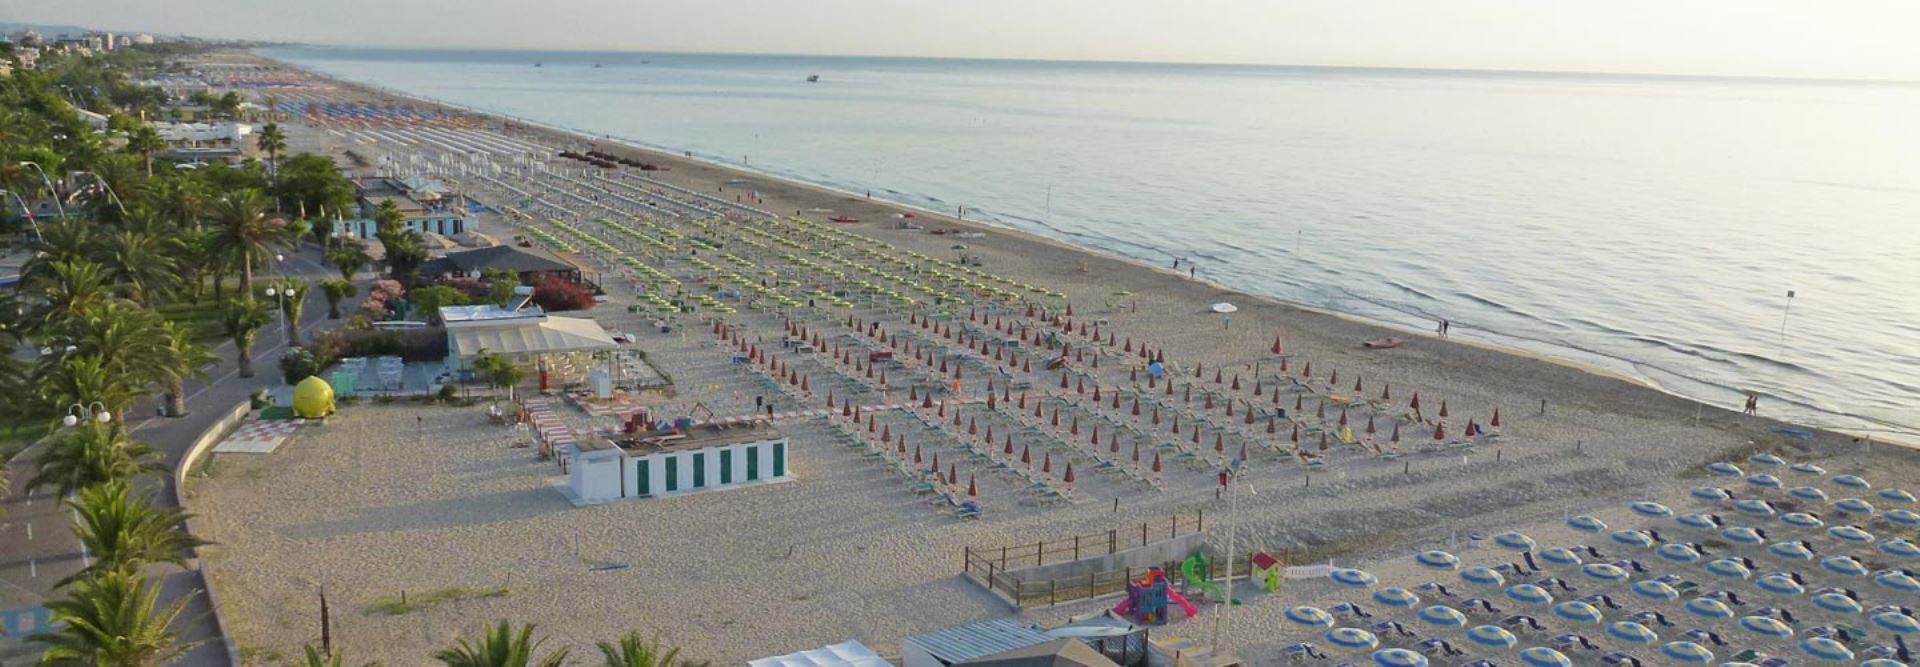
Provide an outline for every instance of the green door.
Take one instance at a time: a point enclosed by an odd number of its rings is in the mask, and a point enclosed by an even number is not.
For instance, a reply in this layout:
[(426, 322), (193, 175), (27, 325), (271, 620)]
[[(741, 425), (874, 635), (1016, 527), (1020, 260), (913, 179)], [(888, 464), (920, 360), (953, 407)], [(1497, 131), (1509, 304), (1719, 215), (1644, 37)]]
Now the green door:
[(785, 442), (774, 443), (773, 456), (773, 472), (772, 477), (776, 479), (784, 477), (786, 465)]
[(733, 483), (732, 464), (732, 449), (724, 449), (719, 452), (720, 464), (720, 483), (724, 485)]
[(637, 462), (638, 496), (645, 497), (651, 495), (650, 464), (650, 460), (642, 459)]
[(746, 481), (755, 481), (759, 479), (759, 459), (757, 446), (749, 446), (746, 450), (748, 460), (747, 464)]
[(706, 486), (705, 482), (706, 478), (705, 471), (705, 452), (692, 454), (693, 470), (693, 481), (692, 488), (698, 489)]
[(674, 492), (678, 490), (678, 469), (676, 457), (672, 456), (665, 456), (662, 460), (665, 470), (665, 491), (669, 493)]

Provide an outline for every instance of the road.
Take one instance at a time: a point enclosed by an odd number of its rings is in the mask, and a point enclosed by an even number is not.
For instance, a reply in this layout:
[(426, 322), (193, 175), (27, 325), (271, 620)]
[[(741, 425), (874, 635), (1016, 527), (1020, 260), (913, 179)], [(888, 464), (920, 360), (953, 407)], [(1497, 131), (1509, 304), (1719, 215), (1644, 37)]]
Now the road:
[[(80, 545), (69, 529), (70, 516), (50, 489), (24, 494), (25, 481), (31, 477), (31, 452), (14, 460), (3, 473), (12, 476), (11, 493), (2, 502), (5, 514), (0, 514), (0, 611), (36, 607), (55, 595), (54, 584), (86, 567)], [(155, 475), (156, 505), (178, 506), (178, 493), (171, 472), (195, 440), (230, 408), (258, 390), (281, 384), (277, 361), (285, 345), (285, 330), (276, 316), (254, 350), (256, 378), (239, 379), (232, 342), (228, 341), (213, 350), (220, 360), (208, 369), (210, 380), (188, 383), (188, 416), (172, 419), (156, 417), (157, 395), (137, 403), (127, 421), (132, 436), (155, 447), (170, 470), (164, 477)], [(186, 603), (175, 631), (194, 647), (175, 664), (198, 666), (223, 666), (229, 663), (207, 598), (199, 593), (205, 588), (200, 572), (166, 565), (152, 567), (148, 575), (162, 586), (161, 605)], [(283, 262), (284, 275), (312, 280), (337, 274), (321, 263), (319, 249), (306, 245)], [(0, 639), (0, 665), (27, 662), (39, 653), (34, 646), (10, 637)], [(327, 322), (324, 298), (312, 291), (302, 319), (302, 332), (317, 331)]]

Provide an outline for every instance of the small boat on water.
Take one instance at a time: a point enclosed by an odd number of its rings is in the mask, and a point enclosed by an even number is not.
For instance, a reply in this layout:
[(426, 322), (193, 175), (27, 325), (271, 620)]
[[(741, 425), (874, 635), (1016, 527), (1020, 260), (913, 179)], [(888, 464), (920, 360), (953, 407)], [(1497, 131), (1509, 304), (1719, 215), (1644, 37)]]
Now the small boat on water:
[(828, 218), (831, 222), (840, 223), (856, 223), (861, 221), (857, 218), (844, 215), (836, 215)]
[(1363, 347), (1371, 349), (1390, 349), (1399, 347), (1404, 344), (1404, 340), (1394, 337), (1370, 340), (1362, 342)]
[(534, 67), (538, 68), (543, 67), (543, 63), (539, 62), (534, 62)]
[(820, 77), (817, 73), (809, 76), (805, 80), (810, 83), (815, 83), (819, 82)]

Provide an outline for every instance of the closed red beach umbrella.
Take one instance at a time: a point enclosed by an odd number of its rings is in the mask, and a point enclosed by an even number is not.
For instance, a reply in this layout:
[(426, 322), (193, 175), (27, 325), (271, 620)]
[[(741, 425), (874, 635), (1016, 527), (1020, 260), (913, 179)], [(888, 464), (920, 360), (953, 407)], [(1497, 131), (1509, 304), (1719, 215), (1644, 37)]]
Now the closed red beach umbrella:
[(1500, 410), (1496, 407), (1489, 422), (1490, 426), (1497, 429), (1501, 427)]
[(970, 473), (968, 489), (967, 493), (969, 497), (977, 497), (977, 486), (974, 474)]
[(1443, 399), (1439, 414), (1440, 417), (1445, 418), (1449, 416), (1448, 403), (1446, 399)]

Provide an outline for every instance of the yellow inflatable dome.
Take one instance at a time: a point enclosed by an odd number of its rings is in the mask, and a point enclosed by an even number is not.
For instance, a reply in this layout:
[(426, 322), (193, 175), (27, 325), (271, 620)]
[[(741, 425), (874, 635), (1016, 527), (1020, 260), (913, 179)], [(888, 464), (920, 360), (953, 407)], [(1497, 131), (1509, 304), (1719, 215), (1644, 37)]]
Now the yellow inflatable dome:
[(296, 384), (293, 397), (293, 409), (296, 415), (308, 419), (316, 419), (325, 417), (335, 412), (334, 392), (331, 386), (318, 376), (311, 376)]

